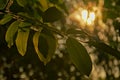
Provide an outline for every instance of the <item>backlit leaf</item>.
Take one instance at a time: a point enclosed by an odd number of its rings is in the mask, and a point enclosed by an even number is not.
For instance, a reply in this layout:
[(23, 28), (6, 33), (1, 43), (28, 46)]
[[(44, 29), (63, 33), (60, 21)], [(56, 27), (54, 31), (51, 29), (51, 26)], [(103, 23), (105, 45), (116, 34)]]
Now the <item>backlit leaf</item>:
[(45, 10), (49, 7), (48, 6), (47, 0), (39, 0), (40, 3), (43, 9)]
[[(43, 36), (47, 42), (48, 47), (48, 51), (46, 52), (48, 52), (46, 56), (47, 63), (50, 61), (54, 54), (56, 49), (56, 44), (57, 46), (56, 42), (57, 43), (56, 39), (53, 34), (49, 31), (47, 30), (42, 31), (45, 33), (41, 33), (41, 36)], [(44, 46), (46, 46), (45, 43)], [(42, 45), (41, 46), (42, 48)], [(42, 54), (43, 54), (43, 53), (42, 52)]]
[(40, 32), (36, 32), (33, 38), (33, 41), (36, 52), (38, 55), (39, 59), (43, 62), (44, 62), (45, 65), (50, 61), (54, 54), (56, 49), (56, 39), (52, 33), (50, 31), (46, 30), (42, 30), (41, 34)]
[(27, 44), (30, 30), (26, 28), (26, 30), (25, 28), (23, 32), (20, 28), (18, 31), (17, 37), (16, 40), (16, 45), (19, 53), (23, 56), (25, 55), (27, 48)]
[(39, 42), (39, 38), (42, 28), (41, 30), (35, 33), (33, 37), (33, 42), (35, 50), (39, 58), (42, 62), (44, 62), (45, 65), (46, 63), (46, 59), (45, 58), (39, 50), (38, 46)]
[(4, 18), (0, 20), (0, 24), (3, 25), (10, 21), (11, 19), (12, 21), (12, 15), (11, 14), (7, 14), (3, 17)]
[(5, 39), (8, 44), (8, 47), (11, 47), (12, 46), (14, 42), (13, 43), (15, 33), (17, 32), (19, 23), (20, 23), (20, 21), (16, 21), (14, 22), (9, 26), (5, 36)]
[(76, 39), (69, 37), (66, 42), (67, 48), (67, 50), (69, 54), (69, 56), (74, 65), (76, 66), (81, 73), (82, 75), (86, 75), (89, 76), (91, 72), (92, 68), (92, 63), (90, 57), (87, 52), (83, 45), (76, 40)]

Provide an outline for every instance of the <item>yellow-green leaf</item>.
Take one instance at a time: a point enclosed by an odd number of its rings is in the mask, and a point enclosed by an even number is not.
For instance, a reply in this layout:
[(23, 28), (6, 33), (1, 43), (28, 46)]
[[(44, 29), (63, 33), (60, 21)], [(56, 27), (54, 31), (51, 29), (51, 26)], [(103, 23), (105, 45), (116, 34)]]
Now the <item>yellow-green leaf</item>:
[(16, 21), (14, 22), (9, 26), (5, 36), (5, 39), (8, 44), (8, 47), (11, 47), (12, 46), (14, 42), (13, 43), (14, 37), (14, 36), (16, 33), (18, 29), (18, 24), (19, 26), (20, 21)]
[(16, 40), (16, 45), (19, 53), (23, 56), (25, 55), (27, 48), (27, 44), (30, 30), (28, 29), (24, 29), (24, 31), (20, 30), (18, 30), (18, 32)]
[(92, 68), (92, 63), (90, 57), (87, 52), (83, 45), (76, 40), (76, 39), (69, 37), (66, 42), (67, 48), (67, 50), (69, 54), (69, 56), (74, 65), (76, 66), (81, 73), (82, 75), (86, 75), (89, 76), (91, 72)]
[[(47, 31), (47, 33), (42, 35), (46, 40), (48, 45), (48, 51), (46, 52), (48, 52), (46, 56), (47, 63), (50, 61), (53, 56), (55, 52), (57, 43), (56, 39), (53, 34)], [(46, 46), (45, 44), (44, 46)], [(41, 44), (41, 46), (42, 46), (42, 45)], [(43, 53), (42, 52), (42, 54), (43, 54)]]
[(12, 15), (11, 14), (7, 14), (0, 20), (0, 24), (3, 25), (10, 21), (11, 19), (12, 21)]
[(20, 26), (21, 28), (31, 26), (33, 24), (26, 22), (22, 22), (19, 24), (19, 28)]
[(40, 3), (43, 9), (45, 10), (49, 7), (48, 6), (47, 0), (39, 0)]
[(39, 50), (38, 46), (39, 42), (39, 39), (40, 33), (42, 29), (41, 30), (35, 33), (33, 37), (33, 42), (35, 50), (39, 58), (42, 62), (44, 62), (45, 65), (46, 63), (46, 59), (45, 58)]

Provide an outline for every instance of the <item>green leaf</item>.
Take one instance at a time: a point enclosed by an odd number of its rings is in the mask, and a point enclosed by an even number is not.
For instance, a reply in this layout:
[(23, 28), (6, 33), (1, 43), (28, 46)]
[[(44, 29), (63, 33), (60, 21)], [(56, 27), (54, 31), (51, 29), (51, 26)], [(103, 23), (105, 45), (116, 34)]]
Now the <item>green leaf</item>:
[(36, 52), (39, 58), (42, 62), (44, 62), (45, 65), (47, 63), (45, 58), (39, 50), (38, 46), (39, 42), (39, 38), (42, 28), (41, 30), (35, 33), (33, 37), (33, 44)]
[(11, 47), (12, 46), (14, 42), (13, 42), (16, 31), (17, 33), (19, 22), (20, 24), (20, 21), (16, 21), (14, 22), (9, 26), (5, 36), (5, 39), (8, 44), (8, 47)]
[[(40, 35), (39, 38), (39, 42), (38, 46), (39, 50), (45, 58), (47, 58), (48, 50), (49, 48), (48, 43), (45, 37), (46, 36)], [(41, 34), (42, 34), (42, 33), (41, 32)]]
[(55, 37), (47, 36), (47, 38), (46, 38), (48, 42), (49, 48), (47, 58), (47, 62), (49, 62), (53, 56), (55, 52), (57, 45), (56, 47), (57, 43), (56, 45), (57, 42)]
[(21, 22), (19, 25), (19, 27), (23, 28), (24, 27), (28, 27), (32, 25), (31, 23), (25, 22)]
[(6, 6), (9, 0), (0, 0), (0, 10), (3, 10)]
[(53, 22), (58, 20), (62, 18), (62, 12), (60, 11), (55, 7), (51, 7), (49, 8), (44, 12), (42, 17), (44, 22)]
[(4, 18), (0, 20), (0, 24), (3, 25), (10, 21), (11, 19), (12, 21), (12, 15), (11, 14), (7, 14), (3, 17)]
[(48, 6), (47, 0), (39, 0), (40, 3), (43, 9), (45, 10), (49, 7)]
[[(50, 61), (54, 54), (56, 49), (57, 42), (55, 37), (50, 31), (46, 30), (43, 29), (43, 33), (41, 33), (41, 36), (43, 36), (47, 42), (48, 48), (48, 52), (46, 58), (47, 63)], [(44, 46), (46, 46), (45, 43)], [(44, 54), (43, 52), (42, 54)], [(40, 40), (41, 40), (41, 39), (40, 38)], [(42, 45), (41, 46), (42, 48)]]
[(78, 69), (81, 73), (82, 75), (86, 75), (89, 76), (91, 72), (92, 68), (92, 63), (90, 57), (87, 52), (83, 45), (76, 40), (76, 39), (69, 37), (66, 42), (67, 48), (67, 50), (69, 54), (69, 56), (73, 63)]
[(38, 55), (39, 59), (43, 62), (44, 62), (45, 65), (50, 61), (54, 54), (56, 49), (56, 39), (52, 33), (47, 30), (46, 32), (46, 30), (42, 30), (41, 34), (40, 32), (36, 32), (33, 38), (33, 41), (36, 52)]
[(116, 49), (115, 49), (104, 43), (100, 42), (90, 42), (94, 47), (95, 45), (95, 48), (109, 54), (117, 58), (118, 59), (120, 59), (120, 52)]
[(17, 37), (16, 40), (16, 45), (19, 53), (23, 56), (25, 55), (27, 48), (27, 44), (30, 30), (26, 28), (26, 30), (25, 28), (23, 32), (20, 28), (18, 31)]
[(18, 4), (22, 7), (25, 7), (27, 4), (27, 0), (16, 0)]

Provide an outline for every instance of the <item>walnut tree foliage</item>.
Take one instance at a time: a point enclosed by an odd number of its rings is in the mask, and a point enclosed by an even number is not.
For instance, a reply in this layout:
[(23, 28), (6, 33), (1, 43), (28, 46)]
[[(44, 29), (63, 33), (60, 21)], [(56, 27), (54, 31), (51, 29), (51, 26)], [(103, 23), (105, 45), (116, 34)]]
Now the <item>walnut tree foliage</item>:
[[(111, 56), (111, 55), (118, 59), (120, 59), (120, 53), (118, 49), (120, 45), (114, 45), (117, 43), (119, 44), (119, 41), (112, 41), (108, 43), (110, 43), (109, 45), (105, 43), (105, 42), (95, 38), (97, 36), (91, 36), (85, 31), (76, 27), (70, 27), (68, 28), (64, 26), (59, 26), (65, 29), (63, 30), (59, 30), (56, 25), (53, 24), (58, 21), (61, 22), (65, 20), (66, 16), (67, 16), (71, 13), (69, 13), (65, 4), (65, 1), (61, 0), (0, 0), (0, 23), (1, 27), (7, 26), (7, 30), (5, 35), (5, 39), (7, 43), (7, 46), (10, 48), (15, 45), (20, 55), (22, 56), (26, 55), (27, 50), (31, 46), (28, 46), (28, 42), (31, 41), (31, 43), (40, 61), (44, 63), (44, 65), (47, 65), (51, 60), (57, 48), (58, 42), (58, 35), (62, 37), (62, 39), (66, 39), (65, 47), (67, 52), (70, 59), (79, 71), (80, 71), (81, 75), (85, 75), (89, 76), (92, 70), (92, 62), (90, 57), (83, 43), (95, 47), (98, 52), (102, 52)], [(103, 6), (107, 9), (103, 12), (106, 12), (103, 14), (105, 19), (104, 20), (105, 22), (108, 17), (114, 20), (113, 22), (114, 27), (117, 32), (118, 36), (116, 37), (119, 37), (120, 33), (120, 23), (116, 18), (120, 16), (119, 11), (119, 6), (119, 0), (116, 0), (116, 5), (118, 6), (113, 6), (109, 4), (109, 0), (105, 0), (105, 6)], [(81, 39), (81, 35), (89, 39), (86, 41), (78, 40)], [(116, 9), (118, 10), (114, 12), (115, 8)], [(78, 35), (80, 35), (78, 39), (77, 40)], [(109, 35), (109, 40), (110, 40), (111, 35), (110, 37)], [(111, 9), (109, 11), (109, 8), (113, 8)], [(111, 42), (113, 42), (113, 46), (112, 44)], [(87, 0), (84, 1), (87, 2)], [(110, 15), (113, 14), (115, 15)]]

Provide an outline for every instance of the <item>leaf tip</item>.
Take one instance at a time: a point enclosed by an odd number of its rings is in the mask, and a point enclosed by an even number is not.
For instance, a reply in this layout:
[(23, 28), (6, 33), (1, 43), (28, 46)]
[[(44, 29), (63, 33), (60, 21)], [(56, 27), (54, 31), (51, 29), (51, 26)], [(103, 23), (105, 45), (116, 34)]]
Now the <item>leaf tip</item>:
[(25, 52), (19, 52), (21, 56), (24, 56), (25, 54)]

